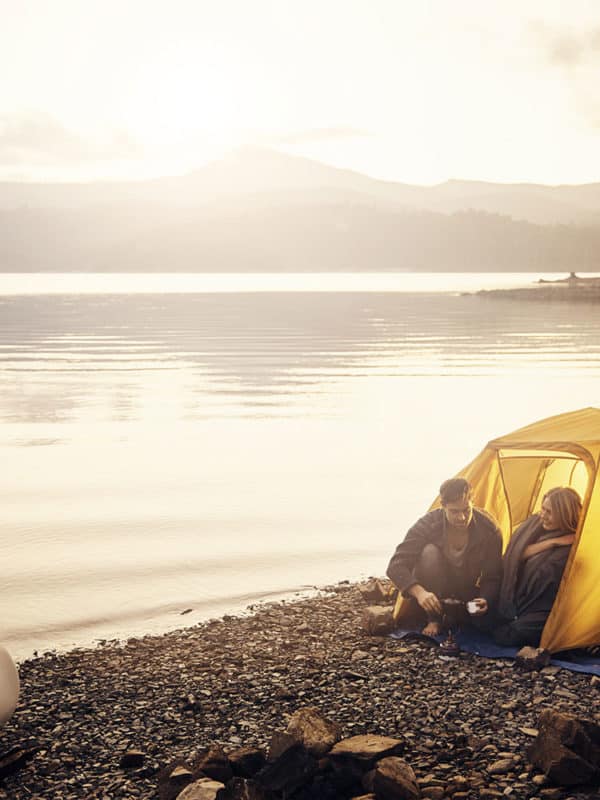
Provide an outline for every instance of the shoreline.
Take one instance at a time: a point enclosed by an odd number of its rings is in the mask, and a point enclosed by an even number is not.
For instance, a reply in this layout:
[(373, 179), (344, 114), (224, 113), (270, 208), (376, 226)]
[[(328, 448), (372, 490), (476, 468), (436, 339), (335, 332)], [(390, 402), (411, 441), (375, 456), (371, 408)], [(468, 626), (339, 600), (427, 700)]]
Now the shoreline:
[(576, 277), (561, 279), (554, 281), (541, 281), (530, 286), (510, 289), (495, 289), (481, 290), (474, 292), (475, 296), (494, 299), (571, 302), (576, 303), (584, 302), (595, 303), (600, 302), (600, 278), (580, 278)]
[[(69, 627), (60, 631), (58, 640), (44, 631), (40, 636), (30, 635), (3, 639), (2, 643), (10, 653), (17, 666), (27, 661), (49, 655), (65, 655), (76, 650), (94, 650), (109, 644), (117, 646), (130, 640), (151, 637), (158, 637), (192, 628), (227, 616), (242, 617), (254, 614), (261, 606), (281, 602), (296, 602), (313, 597), (324, 591), (324, 587), (317, 585), (245, 594), (238, 597), (220, 601), (197, 602), (186, 607), (186, 603), (178, 603), (169, 611), (153, 617), (140, 617), (137, 625), (128, 630), (115, 630), (113, 625), (102, 623), (107, 631), (95, 630), (86, 625), (79, 628)], [(350, 583), (359, 583), (365, 578), (360, 577), (350, 579)], [(86, 631), (86, 635), (77, 635), (77, 630)]]
[[(267, 748), (273, 732), (286, 730), (287, 718), (301, 707), (312, 706), (342, 727), (344, 737), (370, 732), (404, 739), (407, 759), (422, 786), (447, 784), (457, 776), (501, 793), (513, 786), (513, 797), (584, 798), (575, 787), (560, 789), (543, 782), (524, 756), (541, 711), (550, 708), (594, 719), (600, 712), (600, 680), (548, 666), (541, 672), (517, 673), (511, 661), (488, 660), (467, 654), (445, 662), (429, 644), (366, 636), (359, 625), (365, 604), (355, 583), (336, 584), (312, 598), (261, 604), (251, 615), (221, 617), (164, 634), (40, 656), (21, 663), (21, 703), (1, 733), (3, 753), (16, 746), (40, 748), (22, 770), (0, 782), (0, 799), (71, 800), (77, 798), (156, 798), (157, 771), (178, 757), (193, 761), (202, 749), (218, 744), (228, 752), (245, 745)], [(133, 770), (119, 768), (121, 756), (132, 748), (145, 754), (143, 767)], [(510, 757), (512, 766), (504, 773), (489, 773), (490, 764)]]

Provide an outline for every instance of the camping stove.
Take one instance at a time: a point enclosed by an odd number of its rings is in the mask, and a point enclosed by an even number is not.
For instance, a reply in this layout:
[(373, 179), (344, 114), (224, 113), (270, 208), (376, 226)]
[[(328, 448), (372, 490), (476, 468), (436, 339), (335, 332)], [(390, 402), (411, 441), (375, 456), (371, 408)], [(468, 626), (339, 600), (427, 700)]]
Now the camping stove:
[(447, 598), (441, 600), (443, 611), (443, 624), (447, 629), (447, 637), (440, 645), (441, 654), (450, 657), (456, 657), (460, 655), (461, 649), (455, 637), (455, 633), (460, 629), (460, 625), (466, 612), (465, 604), (463, 601), (453, 598)]

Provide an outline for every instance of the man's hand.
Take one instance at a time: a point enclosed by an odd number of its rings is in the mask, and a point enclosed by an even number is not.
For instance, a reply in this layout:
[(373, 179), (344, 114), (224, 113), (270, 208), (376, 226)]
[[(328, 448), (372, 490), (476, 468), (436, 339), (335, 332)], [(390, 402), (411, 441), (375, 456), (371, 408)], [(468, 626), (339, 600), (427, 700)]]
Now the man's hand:
[(421, 608), (426, 612), (430, 614), (437, 614), (441, 616), (444, 613), (440, 602), (437, 596), (432, 592), (428, 591), (418, 584), (414, 584), (408, 591), (414, 597)]
[[(488, 604), (486, 598), (473, 598), (470, 602), (469, 600), (468, 609), (469, 613), (473, 616), (480, 616), (486, 614), (488, 611)], [(474, 608), (476, 610), (470, 610)]]

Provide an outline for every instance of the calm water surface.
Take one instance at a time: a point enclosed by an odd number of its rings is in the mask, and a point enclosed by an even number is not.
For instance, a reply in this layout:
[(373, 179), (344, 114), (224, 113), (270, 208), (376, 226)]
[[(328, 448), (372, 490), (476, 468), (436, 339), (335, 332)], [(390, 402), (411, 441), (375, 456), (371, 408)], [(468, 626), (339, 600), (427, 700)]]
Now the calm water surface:
[(4, 568), (1, 639), (18, 658), (39, 650), (173, 628), (272, 597), (347, 578), (383, 573), (392, 548), (433, 497), (440, 482), (470, 460), (489, 439), (541, 417), (600, 403), (600, 315), (594, 305), (510, 302), (462, 295), (457, 292), (496, 285), (524, 285), (537, 276), (392, 276), (325, 276), (321, 292), (315, 276), (240, 277), (236, 290), (236, 276), (0, 276), (0, 449), (4, 467), (0, 554)]

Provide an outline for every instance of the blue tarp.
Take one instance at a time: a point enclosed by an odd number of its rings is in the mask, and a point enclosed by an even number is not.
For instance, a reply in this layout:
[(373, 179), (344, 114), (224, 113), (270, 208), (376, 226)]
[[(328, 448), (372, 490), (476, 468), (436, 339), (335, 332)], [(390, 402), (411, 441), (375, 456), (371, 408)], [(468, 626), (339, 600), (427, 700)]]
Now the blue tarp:
[[(508, 647), (497, 645), (487, 634), (471, 629), (465, 629), (458, 632), (454, 637), (463, 651), (487, 658), (496, 659), (506, 658), (514, 659), (520, 648), (516, 647)], [(565, 651), (552, 657), (550, 664), (562, 668), (577, 672), (600, 675), (600, 654), (596, 656), (583, 654), (577, 651)], [(395, 639), (418, 638), (439, 645), (446, 636), (442, 635), (435, 637), (426, 636), (416, 630), (400, 629), (389, 635)]]

